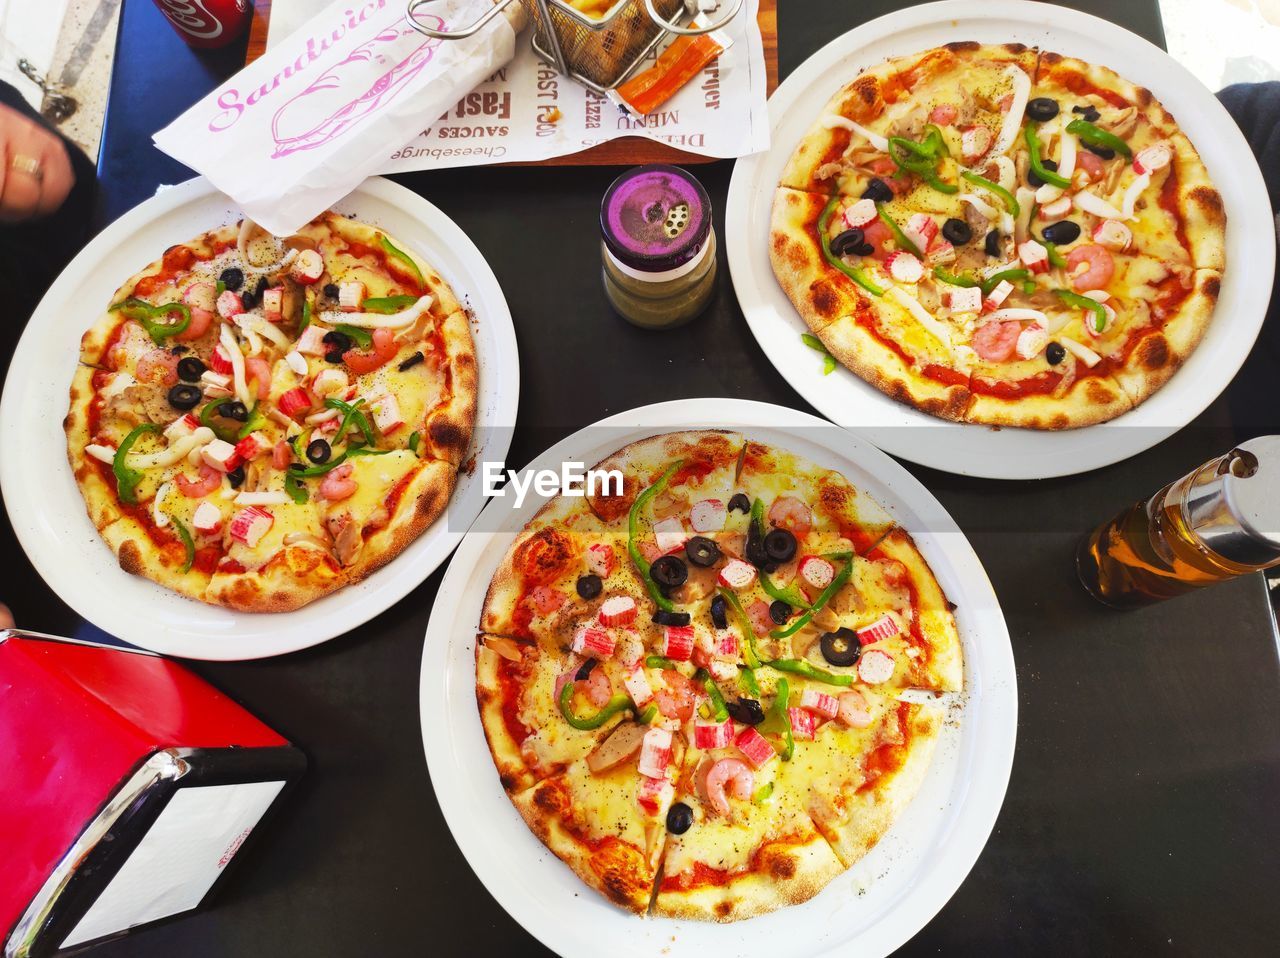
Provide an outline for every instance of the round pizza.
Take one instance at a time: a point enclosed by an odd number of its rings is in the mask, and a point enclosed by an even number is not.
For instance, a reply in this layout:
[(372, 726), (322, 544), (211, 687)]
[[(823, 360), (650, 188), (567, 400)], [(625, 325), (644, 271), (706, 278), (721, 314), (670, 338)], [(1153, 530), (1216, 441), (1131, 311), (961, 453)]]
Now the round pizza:
[(395, 557), (444, 511), (469, 445), (475, 417), (477, 370), (468, 317), (445, 281), (417, 255), (372, 226), (327, 212), (287, 238), (270, 236), (247, 219), (175, 246), (120, 287), (105, 313), (84, 335), (65, 422), (69, 459), (92, 520), (123, 568), (195, 599), (252, 612), (289, 611), (367, 575)]
[(608, 490), (551, 500), (515, 538), (493, 578), (482, 611), (476, 661), (479, 712), (501, 783), (534, 834), (587, 884), (632, 912), (721, 922), (747, 918), (810, 898), (872, 848), (915, 794), (929, 765), (941, 723), (941, 707), (902, 699), (903, 690), (956, 691), (962, 687), (963, 655), (951, 607), (910, 535), (838, 473), (732, 432), (700, 431), (660, 435), (630, 445), (595, 467), (621, 477)]
[(882, 63), (861, 73), (832, 97), (787, 162), (773, 204), (769, 255), (779, 282), (812, 332), (805, 340), (839, 362), (891, 397), (942, 418), (1001, 426), (1059, 430), (1106, 421), (1136, 406), (1166, 382), (1197, 345), (1212, 318), (1225, 265), (1223, 204), (1195, 148), (1152, 94), (1105, 67), (1015, 44), (996, 46), (962, 42)]

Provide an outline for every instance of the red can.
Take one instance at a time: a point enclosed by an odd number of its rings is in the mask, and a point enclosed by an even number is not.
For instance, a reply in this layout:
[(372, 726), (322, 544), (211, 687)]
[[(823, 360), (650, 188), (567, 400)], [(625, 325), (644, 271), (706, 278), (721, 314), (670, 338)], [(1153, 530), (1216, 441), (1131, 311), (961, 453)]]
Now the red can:
[(253, 0), (154, 0), (157, 6), (189, 46), (196, 48), (216, 48), (229, 44), (241, 35), (253, 18)]

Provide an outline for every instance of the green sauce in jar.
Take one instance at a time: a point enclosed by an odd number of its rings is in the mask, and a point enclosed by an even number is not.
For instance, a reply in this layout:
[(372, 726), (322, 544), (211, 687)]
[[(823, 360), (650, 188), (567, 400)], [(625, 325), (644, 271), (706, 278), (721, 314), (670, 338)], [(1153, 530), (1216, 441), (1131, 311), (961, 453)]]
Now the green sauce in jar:
[(686, 323), (704, 310), (716, 291), (717, 249), (709, 198), (699, 182), (684, 170), (672, 166), (656, 165), (635, 168), (619, 176), (606, 192), (601, 211), (603, 281), (607, 297), (616, 311), (633, 324), (646, 328), (669, 328)]

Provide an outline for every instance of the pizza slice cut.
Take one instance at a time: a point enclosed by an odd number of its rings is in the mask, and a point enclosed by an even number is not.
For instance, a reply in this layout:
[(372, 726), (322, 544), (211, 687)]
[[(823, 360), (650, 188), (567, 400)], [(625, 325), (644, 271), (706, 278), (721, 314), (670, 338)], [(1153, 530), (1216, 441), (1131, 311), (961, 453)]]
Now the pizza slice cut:
[[(565, 769), (511, 796), (513, 803), (536, 837), (586, 883), (619, 906), (640, 915), (649, 909), (667, 839), (666, 819), (675, 795), (675, 784), (686, 759), (685, 741), (679, 732), (655, 725), (644, 727), (629, 722), (614, 729), (593, 754), (569, 764)], [(603, 760), (599, 751), (610, 749), (612, 743), (619, 743)]]

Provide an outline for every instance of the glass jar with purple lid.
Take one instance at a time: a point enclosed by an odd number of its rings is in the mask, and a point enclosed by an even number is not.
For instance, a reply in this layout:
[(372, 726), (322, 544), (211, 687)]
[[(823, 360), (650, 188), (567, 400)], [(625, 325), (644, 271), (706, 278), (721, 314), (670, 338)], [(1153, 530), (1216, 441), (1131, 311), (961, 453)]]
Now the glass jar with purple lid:
[(717, 271), (716, 240), (709, 197), (699, 182), (685, 170), (669, 165), (650, 165), (632, 169), (619, 176), (606, 191), (601, 210), (603, 277), (606, 294), (617, 312), (636, 325), (647, 328), (668, 328), (687, 322), (702, 311), (715, 293)]

